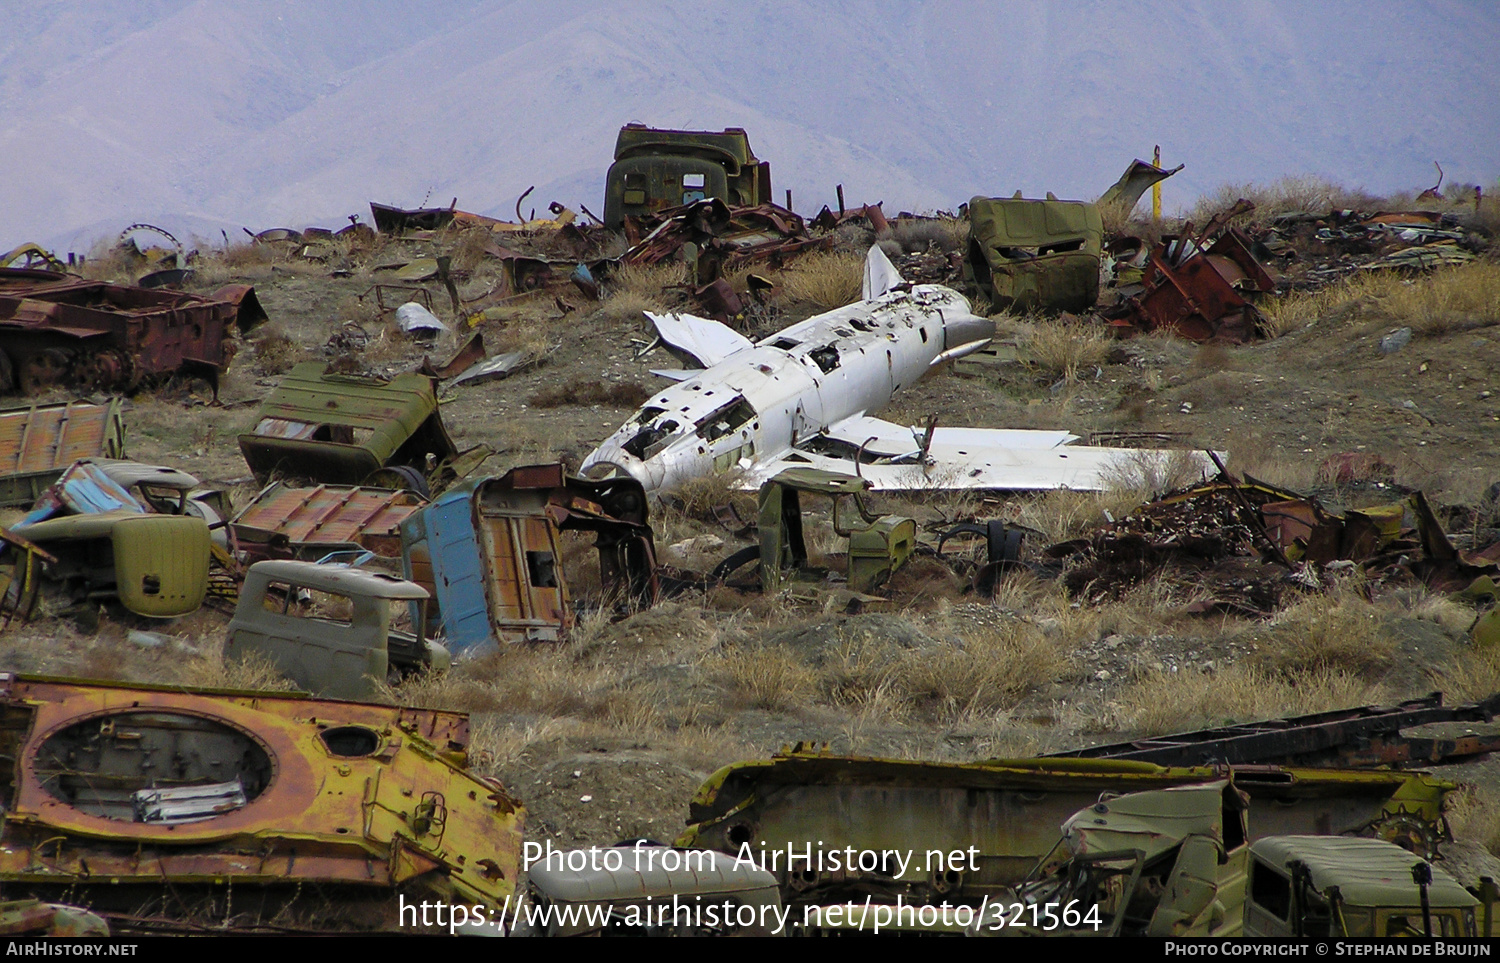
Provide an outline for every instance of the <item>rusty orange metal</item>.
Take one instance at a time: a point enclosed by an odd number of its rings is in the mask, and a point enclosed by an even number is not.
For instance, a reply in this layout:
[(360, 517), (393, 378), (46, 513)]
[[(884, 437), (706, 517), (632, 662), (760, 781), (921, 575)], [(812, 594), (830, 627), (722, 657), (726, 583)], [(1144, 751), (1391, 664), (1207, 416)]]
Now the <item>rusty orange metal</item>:
[[(512, 894), (520, 867), (523, 808), (498, 782), (467, 771), (468, 719), (463, 713), (311, 699), (296, 693), (158, 687), (0, 674), (0, 737), (8, 761), (0, 835), (0, 880), (12, 897), (87, 889), (93, 905), (131, 895), (152, 900), (231, 890), (239, 901), (244, 887), (275, 886), (345, 894), (349, 900), (394, 900), (396, 888), (455, 902), (498, 907)], [(225, 800), (210, 809), (204, 799), (216, 792)], [(398, 925), (393, 910), (384, 925)]]
[(0, 506), (30, 506), (73, 462), (92, 458), (118, 458), (124, 455), (124, 424), (119, 400), (102, 405), (80, 402), (40, 405), (0, 411)]
[(311, 488), (296, 488), (277, 481), (261, 491), (231, 522), (241, 550), (254, 559), (324, 554), (339, 547), (358, 546), (386, 557), (401, 557), (399, 524), (427, 503), (426, 499), (412, 492), (358, 487), (321, 485)]
[(236, 331), (243, 333), (267, 318), (249, 285), (230, 285), (209, 296), (99, 282), (57, 272), (28, 269), (0, 269), (0, 392), (36, 393), (52, 385), (65, 384), (84, 390), (132, 390), (150, 380), (182, 372), (206, 377), (217, 391), (217, 379), (234, 357)]

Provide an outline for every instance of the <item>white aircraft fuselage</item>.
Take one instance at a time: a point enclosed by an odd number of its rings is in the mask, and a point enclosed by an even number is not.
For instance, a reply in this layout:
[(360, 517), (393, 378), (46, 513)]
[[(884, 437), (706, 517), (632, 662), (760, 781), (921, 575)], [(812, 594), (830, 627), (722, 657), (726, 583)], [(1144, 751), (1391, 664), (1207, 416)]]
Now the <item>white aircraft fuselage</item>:
[(666, 490), (696, 477), (785, 456), (798, 444), (840, 422), (881, 408), (896, 391), (915, 382), (936, 364), (980, 349), (993, 338), (994, 322), (972, 314), (967, 298), (941, 285), (915, 285), (818, 315), (737, 351), (691, 377), (661, 390), (586, 459), (581, 470), (593, 478), (625, 473), (639, 480), (648, 491)]

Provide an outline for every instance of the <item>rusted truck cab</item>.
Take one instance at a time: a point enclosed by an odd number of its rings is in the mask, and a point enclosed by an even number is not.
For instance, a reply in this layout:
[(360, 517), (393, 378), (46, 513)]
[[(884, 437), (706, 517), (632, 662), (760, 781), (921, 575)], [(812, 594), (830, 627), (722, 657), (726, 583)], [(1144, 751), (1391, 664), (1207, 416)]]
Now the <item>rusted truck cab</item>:
[(321, 697), (358, 700), (375, 696), (380, 684), (426, 668), (445, 669), (450, 662), (444, 646), (422, 638), (420, 613), (410, 618), (415, 630), (407, 632), (393, 627), (409, 603), (422, 603), (430, 597), (423, 587), (392, 576), (346, 565), (272, 559), (250, 566), (234, 616), (228, 627), (224, 655), (226, 661), (259, 653), (305, 690)]
[(657, 129), (631, 123), (620, 130), (611, 167), (606, 178), (605, 224), (609, 229), (620, 230), (626, 216), (643, 214), (717, 197), (732, 207), (751, 207), (771, 201), (770, 163), (758, 160), (749, 146), (747, 133), (739, 127), (716, 132)]
[(458, 452), (441, 422), (432, 378), (416, 373), (400, 374), (388, 380), (332, 373), (322, 362), (296, 364), (262, 405), (253, 431), (239, 435), (239, 445), (248, 466), (262, 484), (279, 475), (341, 485), (359, 485), (383, 469), (394, 472), (401, 484), (424, 496), (428, 494), (427, 477), (439, 465), (458, 457)]

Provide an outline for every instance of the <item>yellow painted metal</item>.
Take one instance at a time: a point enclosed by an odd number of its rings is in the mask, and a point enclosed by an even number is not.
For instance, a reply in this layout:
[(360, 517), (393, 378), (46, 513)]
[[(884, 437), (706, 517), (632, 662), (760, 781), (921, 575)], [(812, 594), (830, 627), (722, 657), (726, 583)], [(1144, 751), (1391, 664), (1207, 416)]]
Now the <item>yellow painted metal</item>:
[[(1154, 222), (1159, 222), (1161, 218), (1161, 191), (1160, 182), (1152, 184), (1152, 216)], [(1153, 161), (1153, 165), (1160, 168), (1161, 160), (1161, 156), (1160, 145), (1154, 146)]]
[[(15, 786), (0, 829), (0, 882), (204, 884), (332, 884), (387, 888), (414, 878), (420, 890), (450, 901), (498, 907), (513, 893), (519, 869), (524, 809), (499, 783), (466, 771), (468, 721), (462, 713), (310, 699), (299, 694), (101, 684), (88, 681), (0, 675), (0, 735), (16, 762)], [(79, 810), (47, 790), (37, 757), (48, 737), (80, 723), (142, 713), (179, 715), (209, 720), (253, 740), (271, 760), (272, 774), (264, 790), (238, 809), (203, 820), (172, 825), (113, 819)], [(365, 755), (338, 755), (322, 734), (338, 727), (360, 727), (374, 748)]]

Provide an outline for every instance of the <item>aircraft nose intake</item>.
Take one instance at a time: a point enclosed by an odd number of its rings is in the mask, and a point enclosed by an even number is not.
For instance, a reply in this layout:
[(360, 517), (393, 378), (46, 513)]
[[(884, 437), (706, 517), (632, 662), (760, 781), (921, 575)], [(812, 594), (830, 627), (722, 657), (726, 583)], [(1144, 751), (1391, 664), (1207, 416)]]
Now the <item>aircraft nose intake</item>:
[(611, 461), (596, 461), (587, 467), (583, 473), (589, 479), (599, 481), (614, 478), (634, 478), (641, 483), (647, 490), (651, 488), (644, 466), (638, 463), (628, 466)]
[(995, 325), (992, 320), (970, 314), (946, 319), (944, 326), (945, 350), (952, 350), (968, 344), (992, 340), (995, 333)]

